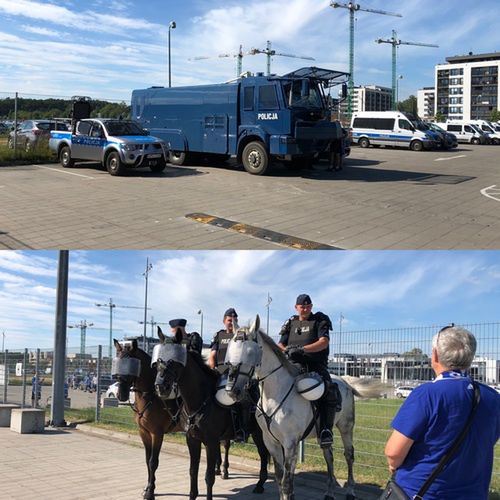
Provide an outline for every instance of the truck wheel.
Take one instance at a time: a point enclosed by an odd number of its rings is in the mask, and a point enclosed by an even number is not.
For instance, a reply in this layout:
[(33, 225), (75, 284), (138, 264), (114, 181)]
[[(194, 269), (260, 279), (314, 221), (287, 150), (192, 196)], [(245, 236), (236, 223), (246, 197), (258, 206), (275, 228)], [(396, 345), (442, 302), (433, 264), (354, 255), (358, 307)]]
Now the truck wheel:
[(473, 138), (471, 141), (472, 144), (476, 145), (480, 144), (480, 139), (476, 138)]
[(423, 149), (423, 144), (421, 141), (417, 140), (415, 141), (413, 141), (410, 145), (410, 149), (413, 151), (422, 151)]
[(10, 149), (14, 149), (14, 142), (13, 138), (9, 137), (8, 142), (8, 148)]
[(268, 169), (269, 163), (269, 156), (263, 144), (259, 142), (251, 142), (243, 148), (242, 159), (243, 165), (246, 171), (254, 175), (264, 175)]
[(65, 168), (74, 166), (74, 161), (71, 156), (71, 151), (70, 147), (66, 146), (61, 149), (59, 154), (59, 158), (61, 165)]
[(106, 159), (106, 167), (109, 173), (114, 176), (122, 175), (124, 173), (125, 169), (124, 165), (122, 164), (121, 159), (119, 153), (115, 151), (109, 154)]
[(184, 164), (185, 164), (186, 160), (186, 154), (187, 153), (183, 152), (170, 151), (169, 154), (169, 161), (171, 164), (180, 166)]
[(359, 141), (359, 146), (363, 148), (368, 148), (370, 145), (370, 141), (366, 138), (361, 138)]
[(33, 149), (33, 145), (31, 141), (29, 140), (27, 140), (25, 144), (25, 152), (28, 153), (32, 151)]
[(166, 163), (162, 160), (155, 165), (151, 165), (150, 168), (151, 171), (154, 172), (158, 173), (164, 171), (166, 167)]

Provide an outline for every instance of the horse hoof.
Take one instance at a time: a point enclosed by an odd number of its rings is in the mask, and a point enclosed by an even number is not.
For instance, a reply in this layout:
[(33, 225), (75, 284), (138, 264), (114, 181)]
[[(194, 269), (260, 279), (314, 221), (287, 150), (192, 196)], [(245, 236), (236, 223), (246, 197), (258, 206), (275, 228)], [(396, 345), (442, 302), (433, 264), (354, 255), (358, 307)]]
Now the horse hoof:
[(259, 485), (256, 485), (252, 492), (255, 494), (263, 494), (264, 492), (264, 488), (263, 486), (258, 484)]
[(218, 476), (222, 475), (221, 474), (221, 470), (220, 469), (216, 469), (215, 471), (215, 475)]
[(225, 480), (227, 480), (229, 477), (228, 473), (226, 470), (222, 475), (222, 479)]

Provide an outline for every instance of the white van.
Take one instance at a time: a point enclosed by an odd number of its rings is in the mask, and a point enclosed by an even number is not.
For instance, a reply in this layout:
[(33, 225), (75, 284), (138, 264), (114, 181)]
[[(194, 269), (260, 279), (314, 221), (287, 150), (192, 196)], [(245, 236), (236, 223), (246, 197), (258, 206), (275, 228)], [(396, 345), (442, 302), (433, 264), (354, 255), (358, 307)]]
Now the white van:
[(410, 116), (402, 112), (392, 111), (357, 112), (353, 114), (351, 124), (353, 142), (358, 144), (365, 149), (371, 145), (377, 147), (381, 145), (388, 146), (408, 147), (414, 151), (421, 151), (424, 149), (431, 149), (439, 147), (435, 136), (431, 133), (419, 130), (416, 124), (412, 120)]
[(457, 138), (458, 142), (474, 144), (487, 144), (489, 139), (487, 137), (478, 127), (467, 122), (459, 121), (453, 121), (449, 120), (443, 124), (438, 124), (447, 131), (453, 133)]
[(470, 123), (480, 128), (490, 139), (493, 144), (500, 144), (500, 132), (496, 130), (494, 126), (489, 122), (485, 120), (471, 120)]

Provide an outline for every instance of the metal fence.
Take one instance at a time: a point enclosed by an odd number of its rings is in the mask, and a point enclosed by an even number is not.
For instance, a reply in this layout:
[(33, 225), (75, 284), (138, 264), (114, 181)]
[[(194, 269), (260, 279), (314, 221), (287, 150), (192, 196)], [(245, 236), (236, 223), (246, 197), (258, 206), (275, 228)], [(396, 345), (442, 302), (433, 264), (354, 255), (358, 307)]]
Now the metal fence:
[[(433, 378), (430, 362), (432, 336), (444, 325), (434, 326), (356, 331), (343, 331), (340, 327), (332, 336), (331, 343), (330, 368), (332, 372), (341, 375), (376, 378), (384, 382), (386, 389), (380, 399), (356, 400), (356, 421), (354, 437), (355, 456), (355, 476), (376, 483), (387, 477), (387, 470), (383, 452), (385, 443), (391, 431), (390, 423), (402, 402), (396, 395), (396, 389), (401, 386), (414, 387)], [(100, 423), (116, 424), (133, 429), (133, 412), (129, 405), (102, 407), (103, 399), (112, 383), (109, 345), (102, 349), (98, 347), (68, 350), (66, 362), (67, 407), (83, 409), (87, 408)], [(33, 349), (26, 349), (21, 351), (3, 353), (0, 359), (0, 399), (5, 402), (46, 407), (50, 404), (52, 352)], [(474, 378), (491, 386), (500, 387), (500, 322), (462, 325), (474, 333), (478, 342), (478, 348), (471, 369)], [(303, 443), (300, 460), (323, 469), (323, 454), (314, 439)], [(346, 471), (340, 437), (336, 435), (335, 448), (336, 470), (342, 478)], [(496, 445), (492, 489), (500, 491), (500, 446)], [(36, 396), (36, 375), (40, 377), (40, 400)]]

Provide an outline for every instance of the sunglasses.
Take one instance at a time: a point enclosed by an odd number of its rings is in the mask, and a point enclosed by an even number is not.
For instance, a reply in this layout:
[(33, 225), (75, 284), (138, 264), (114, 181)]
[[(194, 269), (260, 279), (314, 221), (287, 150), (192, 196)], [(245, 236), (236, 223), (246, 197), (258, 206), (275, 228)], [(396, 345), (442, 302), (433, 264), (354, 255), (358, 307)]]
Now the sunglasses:
[(441, 333), (451, 328), (455, 327), (455, 325), (456, 324), (452, 323), (451, 324), (444, 327), (439, 330), (436, 341), (436, 347), (439, 343), (439, 341)]

